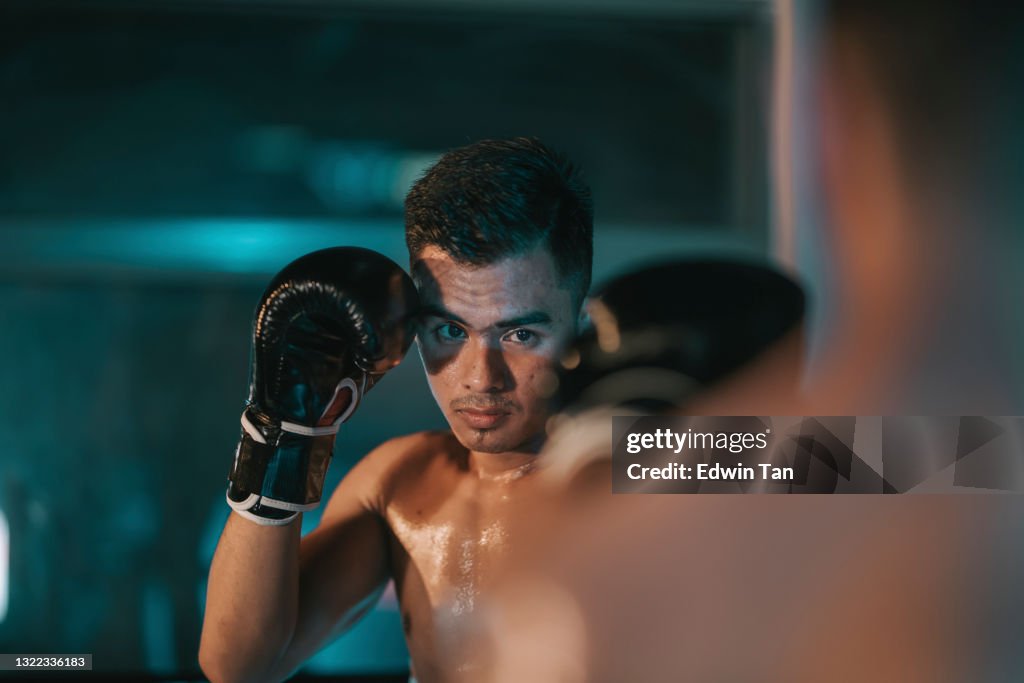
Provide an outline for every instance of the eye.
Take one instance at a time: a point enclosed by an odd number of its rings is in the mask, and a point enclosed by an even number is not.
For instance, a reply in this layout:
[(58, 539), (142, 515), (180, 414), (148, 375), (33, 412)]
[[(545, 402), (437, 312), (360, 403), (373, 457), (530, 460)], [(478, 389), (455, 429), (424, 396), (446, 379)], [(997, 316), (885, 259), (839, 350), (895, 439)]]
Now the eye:
[(435, 329), (435, 334), (440, 341), (445, 342), (455, 342), (463, 340), (466, 335), (465, 331), (458, 326), (452, 323), (445, 323)]
[(539, 338), (537, 334), (531, 330), (524, 328), (519, 328), (509, 332), (505, 335), (504, 339), (511, 342), (523, 345), (531, 345), (537, 342)]

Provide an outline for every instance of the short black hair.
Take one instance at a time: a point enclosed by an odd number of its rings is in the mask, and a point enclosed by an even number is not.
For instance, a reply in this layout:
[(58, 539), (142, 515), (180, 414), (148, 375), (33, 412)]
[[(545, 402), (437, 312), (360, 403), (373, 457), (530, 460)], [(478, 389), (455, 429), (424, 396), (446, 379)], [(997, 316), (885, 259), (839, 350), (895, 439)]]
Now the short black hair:
[(484, 140), (446, 152), (413, 186), (405, 199), (406, 241), (412, 261), (428, 246), (436, 246), (457, 262), (473, 265), (485, 265), (522, 254), (542, 244), (550, 250), (559, 276), (573, 292), (576, 304), (581, 302), (590, 288), (593, 253), (593, 213), (591, 193), (578, 168), (561, 155), (534, 138), (518, 137), (504, 140)]

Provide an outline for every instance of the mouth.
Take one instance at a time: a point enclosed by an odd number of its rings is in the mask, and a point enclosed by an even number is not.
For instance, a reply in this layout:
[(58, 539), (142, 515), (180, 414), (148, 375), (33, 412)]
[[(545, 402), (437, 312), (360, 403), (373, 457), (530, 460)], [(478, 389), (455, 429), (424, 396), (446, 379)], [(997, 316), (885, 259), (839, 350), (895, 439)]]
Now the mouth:
[(496, 427), (507, 418), (510, 414), (507, 410), (497, 409), (474, 409), (466, 408), (455, 411), (461, 420), (474, 429), (488, 429)]

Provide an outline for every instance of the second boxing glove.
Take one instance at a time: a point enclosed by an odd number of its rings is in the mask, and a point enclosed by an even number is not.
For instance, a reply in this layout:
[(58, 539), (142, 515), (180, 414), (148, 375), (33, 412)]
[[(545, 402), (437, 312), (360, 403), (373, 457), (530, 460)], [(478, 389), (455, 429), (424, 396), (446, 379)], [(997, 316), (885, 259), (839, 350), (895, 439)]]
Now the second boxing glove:
[(556, 407), (564, 412), (579, 412), (595, 406), (630, 406), (643, 411), (657, 412), (682, 405), (693, 396), (746, 365), (802, 323), (806, 301), (800, 285), (768, 265), (721, 259), (679, 259), (645, 267), (615, 278), (596, 291), (589, 310), (594, 325), (580, 335), (568, 351), (557, 386)]

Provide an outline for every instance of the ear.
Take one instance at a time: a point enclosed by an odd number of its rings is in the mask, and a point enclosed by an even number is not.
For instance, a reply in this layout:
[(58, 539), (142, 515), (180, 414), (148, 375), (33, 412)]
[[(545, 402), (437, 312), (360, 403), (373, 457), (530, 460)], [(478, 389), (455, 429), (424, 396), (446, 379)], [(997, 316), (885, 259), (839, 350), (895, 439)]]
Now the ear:
[(582, 301), (578, 315), (577, 322), (577, 332), (581, 332), (587, 329), (591, 326), (590, 307), (591, 303), (591, 299), (588, 295)]

